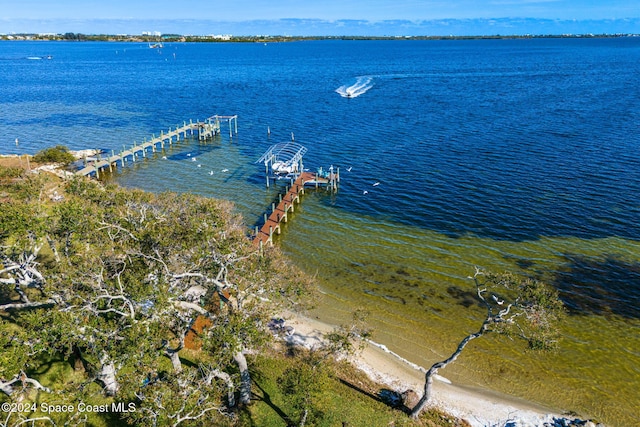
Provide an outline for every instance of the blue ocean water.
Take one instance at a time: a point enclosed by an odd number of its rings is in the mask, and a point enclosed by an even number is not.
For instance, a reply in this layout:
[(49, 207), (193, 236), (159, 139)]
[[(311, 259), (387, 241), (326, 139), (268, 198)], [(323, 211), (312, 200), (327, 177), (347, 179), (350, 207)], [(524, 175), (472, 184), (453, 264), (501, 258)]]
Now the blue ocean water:
[[(362, 303), (374, 312), (383, 343), (420, 364), (430, 363), (429, 338), (396, 325), (409, 320), (432, 324), (437, 338), (456, 327), (472, 325), (478, 314), (471, 311), (449, 324), (452, 305), (473, 265), (512, 270), (542, 278), (557, 286), (572, 314), (566, 331), (567, 343), (558, 359), (540, 368), (574, 392), (562, 398), (546, 390), (540, 394), (465, 371), (454, 375), (473, 377), (473, 385), (490, 386), (548, 404), (564, 399), (565, 405), (612, 420), (629, 416), (631, 409), (600, 409), (597, 402), (638, 401), (638, 392), (621, 385), (629, 375), (640, 376), (637, 329), (640, 313), (640, 135), (640, 38), (589, 39), (318, 41), (283, 43), (237, 43), (167, 44), (161, 49), (149, 49), (146, 44), (122, 43), (0, 42), (0, 153), (32, 153), (56, 143), (75, 149), (100, 148), (116, 151), (190, 119), (203, 119), (214, 114), (238, 114), (238, 134), (229, 139), (225, 125), (220, 139), (210, 143), (187, 141), (168, 149), (166, 161), (157, 156), (119, 171), (110, 179), (154, 191), (186, 191), (233, 200), (251, 228), (275, 197), (275, 188), (265, 189), (263, 167), (254, 163), (271, 144), (292, 139), (306, 146), (305, 167), (341, 167), (342, 180), (338, 194), (309, 194), (279, 242), (285, 252), (320, 277), (330, 305), (344, 307), (337, 316)], [(595, 382), (602, 392), (586, 398), (579, 389)], [(611, 379), (608, 363), (623, 363), (620, 377)], [(567, 371), (572, 360), (594, 369)], [(503, 356), (526, 372), (514, 355)], [(593, 355), (593, 347), (607, 348), (606, 354)], [(611, 343), (611, 336), (632, 340)], [(397, 343), (400, 330), (408, 339)]]
[[(284, 141), (292, 131), (300, 142), (308, 146), (307, 164), (349, 166), (361, 172), (347, 181), (355, 188), (365, 186), (369, 180), (381, 180), (390, 191), (378, 194), (375, 205), (352, 197), (340, 197), (336, 207), (359, 213), (387, 215), (397, 221), (441, 231), (452, 236), (470, 233), (498, 239), (521, 240), (553, 235), (589, 238), (612, 236), (640, 239), (638, 123), (638, 42), (637, 38), (582, 40), (562, 39), (447, 41), (327, 41), (269, 44), (175, 44), (158, 51), (143, 44), (11, 42), (0, 44), (3, 143), (10, 152), (16, 137), (21, 141), (21, 151), (32, 152), (48, 144), (60, 142), (72, 148), (95, 147), (117, 149), (188, 119), (226, 113), (239, 115), (243, 151), (251, 159), (262, 154), (267, 126)], [(351, 98), (340, 97), (339, 87), (361, 86), (362, 92)]]

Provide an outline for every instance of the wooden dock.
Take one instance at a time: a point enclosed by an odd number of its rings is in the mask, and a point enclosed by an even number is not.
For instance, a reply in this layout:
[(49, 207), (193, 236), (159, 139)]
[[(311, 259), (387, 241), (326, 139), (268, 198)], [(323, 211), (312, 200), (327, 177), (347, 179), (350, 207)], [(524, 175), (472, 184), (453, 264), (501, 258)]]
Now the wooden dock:
[(96, 159), (89, 161), (85, 158), (85, 166), (75, 173), (78, 175), (87, 176), (92, 175), (99, 179), (100, 174), (107, 169), (111, 172), (119, 163), (123, 168), (126, 162), (130, 160), (134, 162), (140, 157), (145, 158), (148, 151), (155, 152), (159, 149), (163, 150), (166, 144), (171, 145), (175, 141), (180, 141), (181, 138), (185, 139), (189, 136), (197, 135), (199, 140), (205, 140), (220, 134), (220, 119), (227, 120), (229, 124), (230, 136), (232, 131), (231, 125), (233, 120), (236, 120), (235, 127), (235, 131), (237, 134), (237, 116), (221, 116), (215, 115), (203, 121), (189, 122), (184, 122), (182, 126), (178, 126), (173, 130), (170, 128), (166, 133), (162, 131), (159, 136), (152, 135), (152, 139), (139, 144), (134, 143), (132, 147), (128, 149), (124, 148), (119, 154), (112, 151), (111, 155), (106, 157), (98, 156)]
[(281, 234), (282, 222), (287, 223), (289, 214), (294, 212), (294, 206), (302, 201), (300, 196), (304, 194), (305, 189), (305, 185), (311, 185), (317, 188), (320, 186), (328, 186), (335, 190), (337, 181), (339, 181), (338, 174), (334, 174), (328, 177), (320, 177), (318, 174), (310, 172), (302, 172), (286, 189), (284, 195), (280, 194), (278, 198), (278, 203), (272, 203), (270, 214), (264, 213), (264, 223), (261, 228), (256, 227), (253, 243), (261, 248), (266, 244), (273, 245), (273, 236)]

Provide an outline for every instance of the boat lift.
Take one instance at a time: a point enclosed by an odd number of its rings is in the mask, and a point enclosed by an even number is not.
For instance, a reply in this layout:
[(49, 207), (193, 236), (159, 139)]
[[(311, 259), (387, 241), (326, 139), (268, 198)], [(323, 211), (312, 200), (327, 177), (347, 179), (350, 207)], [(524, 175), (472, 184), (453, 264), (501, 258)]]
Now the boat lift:
[(267, 180), (267, 187), (269, 187), (269, 179), (270, 175), (276, 179), (282, 175), (297, 176), (303, 171), (303, 155), (307, 152), (307, 148), (292, 141), (273, 145), (255, 162), (258, 163), (264, 163)]

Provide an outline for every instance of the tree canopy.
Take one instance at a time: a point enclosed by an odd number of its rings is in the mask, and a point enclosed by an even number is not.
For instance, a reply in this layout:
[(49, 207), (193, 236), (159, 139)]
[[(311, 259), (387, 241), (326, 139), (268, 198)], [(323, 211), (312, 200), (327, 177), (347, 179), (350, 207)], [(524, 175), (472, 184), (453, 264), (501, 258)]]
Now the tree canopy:
[[(235, 405), (249, 402), (250, 378), (244, 353), (267, 344), (271, 336), (266, 325), (276, 309), (299, 304), (309, 282), (274, 250), (261, 257), (246, 236), (246, 229), (231, 203), (187, 194), (152, 194), (81, 179), (55, 184), (49, 178), (0, 173), (0, 197), (4, 198), (0, 216), (0, 318), (1, 323), (0, 389), (7, 402), (42, 399), (33, 393), (45, 393), (47, 402), (70, 405), (105, 402), (133, 405), (134, 411), (105, 414), (145, 425), (177, 425), (187, 421), (196, 426), (205, 418), (221, 426), (232, 418)], [(198, 331), (202, 350), (185, 349), (185, 340), (197, 315), (207, 319), (208, 329)], [(72, 365), (74, 371), (53, 380), (43, 375), (42, 366), (48, 363)], [(81, 415), (77, 412), (46, 415), (58, 423)], [(19, 417), (36, 416), (32, 414), (15, 414)]]

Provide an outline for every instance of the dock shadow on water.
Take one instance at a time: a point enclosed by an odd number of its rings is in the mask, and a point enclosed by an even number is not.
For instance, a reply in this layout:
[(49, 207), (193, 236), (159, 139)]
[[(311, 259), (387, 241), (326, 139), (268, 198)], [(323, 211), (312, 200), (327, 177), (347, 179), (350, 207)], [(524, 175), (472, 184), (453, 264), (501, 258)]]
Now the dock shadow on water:
[(636, 304), (640, 297), (640, 263), (627, 261), (616, 255), (605, 255), (603, 259), (573, 254), (565, 254), (566, 263), (560, 267), (551, 282), (558, 290), (561, 298), (572, 315), (587, 315), (592, 314), (606, 316), (617, 316), (628, 319), (640, 319), (640, 307)]

